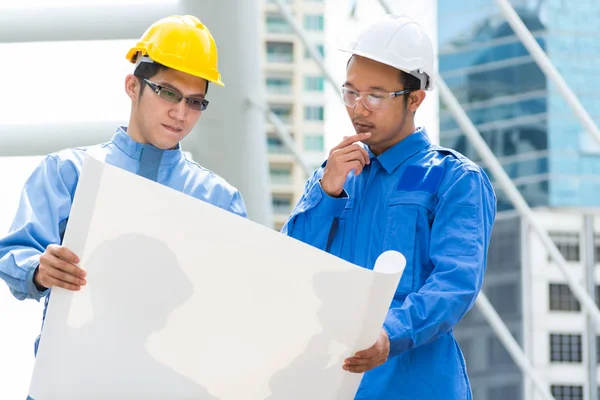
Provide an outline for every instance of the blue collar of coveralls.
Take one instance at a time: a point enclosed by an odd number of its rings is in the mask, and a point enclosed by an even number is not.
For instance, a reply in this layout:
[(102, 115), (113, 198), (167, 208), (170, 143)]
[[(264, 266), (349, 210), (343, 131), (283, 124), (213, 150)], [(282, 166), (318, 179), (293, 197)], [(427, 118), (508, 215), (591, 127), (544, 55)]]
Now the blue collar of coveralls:
[(127, 127), (121, 126), (117, 128), (117, 129), (111, 141), (128, 156), (140, 162), (144, 159), (149, 158), (156, 162), (160, 160), (160, 166), (165, 166), (173, 164), (180, 160), (182, 156), (182, 151), (179, 143), (176, 148), (171, 150), (163, 150), (155, 147), (149, 144), (141, 144), (133, 140), (127, 133)]
[(413, 155), (421, 151), (431, 145), (431, 142), (428, 136), (425, 128), (419, 128), (413, 133), (378, 156), (375, 156), (368, 147), (367, 150), (371, 159), (376, 158), (382, 166), (388, 173), (392, 173), (395, 169), (407, 159)]

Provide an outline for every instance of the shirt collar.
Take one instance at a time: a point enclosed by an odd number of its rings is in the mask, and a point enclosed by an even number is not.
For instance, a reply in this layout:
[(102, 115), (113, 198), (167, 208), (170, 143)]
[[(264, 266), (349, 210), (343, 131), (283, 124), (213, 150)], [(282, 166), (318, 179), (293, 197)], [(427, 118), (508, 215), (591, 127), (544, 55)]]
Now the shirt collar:
[(410, 157), (415, 154), (430, 146), (431, 142), (424, 127), (418, 129), (413, 133), (378, 156), (376, 156), (367, 148), (370, 158), (376, 158), (387, 172), (391, 173), (401, 164)]
[(180, 144), (177, 145), (175, 149), (169, 150), (162, 150), (157, 148), (150, 144), (141, 144), (133, 140), (127, 133), (127, 127), (123, 126), (117, 127), (117, 129), (111, 140), (120, 150), (130, 157), (140, 162), (144, 151), (144, 150), (156, 152), (157, 151), (163, 153), (160, 157), (160, 165), (162, 166), (174, 164), (182, 158), (182, 152)]

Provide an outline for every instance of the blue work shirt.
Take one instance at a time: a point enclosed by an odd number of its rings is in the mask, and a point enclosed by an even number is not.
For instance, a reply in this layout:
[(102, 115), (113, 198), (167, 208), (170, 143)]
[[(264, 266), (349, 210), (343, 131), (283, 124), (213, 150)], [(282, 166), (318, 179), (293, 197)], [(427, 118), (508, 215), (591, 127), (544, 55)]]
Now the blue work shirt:
[(483, 282), (488, 246), (496, 213), (496, 197), (488, 178), (480, 167), (455, 151), (432, 145), (424, 129), (420, 129), (377, 157), (369, 151), (370, 162), (357, 177), (350, 173), (344, 186), (345, 192), (340, 198), (329, 197), (322, 189), (320, 183), (325, 163), (308, 181), (304, 193), (282, 230), (286, 234), (362, 267), (372, 269), (379, 255), (386, 250), (399, 250), (406, 258), (407, 264), (383, 326), (390, 339), (390, 354), (386, 363), (365, 373), (355, 399), (366, 400), (464, 400), (472, 397), (464, 359), (451, 329), (473, 305)]
[[(33, 276), (41, 255), (49, 245), (62, 243), (76, 188), (87, 149), (82, 148), (64, 150), (47, 156), (34, 171), (25, 184), (18, 209), (8, 235), (0, 240), (0, 276), (8, 285), (13, 295), (20, 300), (31, 298), (38, 301), (45, 296), (44, 319), (48, 302), (50, 289), (39, 291), (33, 281)], [(150, 145), (143, 145), (136, 142), (127, 134), (125, 127), (119, 127), (110, 141), (90, 148), (107, 163), (144, 177), (234, 213), (243, 217), (247, 217), (245, 205), (240, 193), (223, 179), (212, 172), (187, 159), (180, 146), (172, 150), (162, 150)], [(39, 342), (39, 336), (35, 346), (36, 353)]]

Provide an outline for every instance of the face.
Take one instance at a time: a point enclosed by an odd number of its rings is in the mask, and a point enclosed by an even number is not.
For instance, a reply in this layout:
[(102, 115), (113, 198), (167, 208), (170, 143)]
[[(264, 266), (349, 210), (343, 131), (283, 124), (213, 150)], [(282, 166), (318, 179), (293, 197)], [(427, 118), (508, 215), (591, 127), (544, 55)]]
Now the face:
[(404, 86), (400, 80), (400, 71), (390, 66), (359, 56), (353, 56), (348, 65), (346, 81), (343, 87), (360, 93), (374, 93), (381, 105), (380, 109), (368, 109), (361, 97), (353, 107), (346, 106), (348, 114), (357, 133), (371, 132), (371, 137), (364, 141), (377, 156), (399, 142), (414, 131), (414, 114), (426, 95), (423, 90), (411, 92), (407, 102), (404, 95), (390, 98), (389, 93), (403, 90)]
[[(140, 85), (139, 79), (133, 75), (128, 75), (126, 79), (126, 91), (132, 102), (132, 108), (128, 134), (136, 141), (143, 144), (151, 144), (158, 148), (165, 149), (172, 149), (184, 138), (189, 134), (201, 116), (202, 111), (190, 109), (187, 105), (185, 98), (175, 104), (158, 96), (147, 83)], [(168, 69), (162, 71), (150, 78), (148, 80), (165, 88), (175, 90), (184, 96), (204, 99), (206, 92), (207, 80), (174, 70)], [(143, 93), (140, 99), (139, 93), (141, 89)]]

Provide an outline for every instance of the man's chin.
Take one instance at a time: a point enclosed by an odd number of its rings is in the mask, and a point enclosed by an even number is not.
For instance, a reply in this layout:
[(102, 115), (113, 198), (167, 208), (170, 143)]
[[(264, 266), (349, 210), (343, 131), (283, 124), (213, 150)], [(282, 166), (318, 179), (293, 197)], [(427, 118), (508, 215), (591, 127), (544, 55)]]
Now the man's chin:
[(368, 138), (361, 141), (360, 142), (368, 146), (371, 146), (374, 142), (373, 138), (372, 136)]
[(155, 147), (162, 150), (171, 150), (176, 148), (179, 142), (177, 141), (174, 142), (170, 141), (162, 141), (160, 142), (150, 143)]
[(159, 140), (153, 140), (152, 143), (153, 146), (163, 150), (168, 150), (176, 148), (185, 135), (177, 135), (173, 134), (165, 135), (164, 134), (156, 138)]

